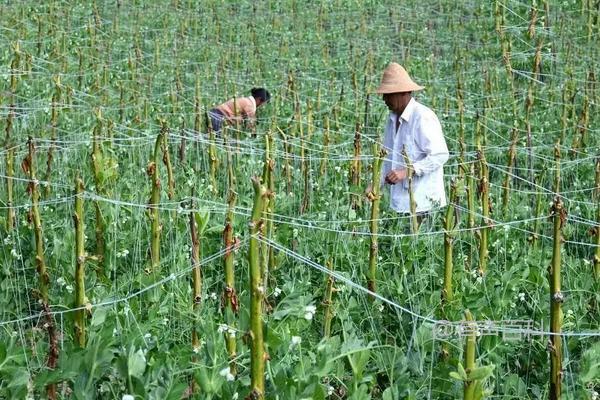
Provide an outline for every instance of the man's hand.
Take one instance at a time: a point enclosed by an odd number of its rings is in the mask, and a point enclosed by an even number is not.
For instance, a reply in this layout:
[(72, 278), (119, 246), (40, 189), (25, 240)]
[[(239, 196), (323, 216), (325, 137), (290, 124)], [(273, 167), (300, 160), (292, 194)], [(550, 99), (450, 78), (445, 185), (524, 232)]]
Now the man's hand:
[(393, 185), (403, 180), (407, 177), (407, 170), (403, 168), (402, 169), (398, 169), (392, 170), (385, 176), (385, 183), (392, 185)]

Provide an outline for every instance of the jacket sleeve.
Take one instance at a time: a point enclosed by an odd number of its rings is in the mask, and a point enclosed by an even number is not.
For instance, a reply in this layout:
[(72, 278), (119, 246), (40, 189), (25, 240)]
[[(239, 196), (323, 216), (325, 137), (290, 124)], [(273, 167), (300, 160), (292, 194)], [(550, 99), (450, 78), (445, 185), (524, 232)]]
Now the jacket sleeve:
[(422, 116), (415, 139), (416, 144), (422, 152), (426, 154), (424, 158), (418, 161), (414, 162), (413, 166), (416, 175), (419, 176), (433, 172), (443, 166), (447, 161), (449, 157), (449, 153), (446, 142), (444, 138), (439, 120), (435, 114), (431, 113), (426, 115)]

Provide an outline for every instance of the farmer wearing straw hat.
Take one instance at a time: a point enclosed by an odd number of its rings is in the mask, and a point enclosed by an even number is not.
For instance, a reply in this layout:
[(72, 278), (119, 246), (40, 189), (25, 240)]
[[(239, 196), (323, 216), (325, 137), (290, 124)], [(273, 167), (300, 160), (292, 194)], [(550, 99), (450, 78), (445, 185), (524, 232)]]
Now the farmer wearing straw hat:
[(413, 194), (416, 204), (416, 213), (421, 216), (425, 215), (436, 206), (446, 206), (446, 199), (443, 178), (443, 165), (448, 161), (449, 153), (438, 118), (432, 110), (416, 101), (412, 96), (412, 92), (424, 89), (416, 84), (401, 65), (391, 62), (385, 70), (379, 87), (376, 92), (383, 95), (383, 99), (390, 111), (385, 129), (384, 146), (387, 152), (383, 167), (381, 185), (390, 185), (390, 207), (399, 213), (406, 214), (410, 213), (410, 205), (408, 187), (408, 170), (401, 150), (405, 149), (413, 171)]

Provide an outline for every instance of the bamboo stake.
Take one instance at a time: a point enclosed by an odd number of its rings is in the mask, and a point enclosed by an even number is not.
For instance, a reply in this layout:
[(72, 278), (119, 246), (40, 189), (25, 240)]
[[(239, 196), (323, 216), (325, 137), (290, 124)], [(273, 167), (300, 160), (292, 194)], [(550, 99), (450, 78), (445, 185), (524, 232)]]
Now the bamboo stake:
[(7, 199), (7, 210), (6, 229), (8, 233), (14, 229), (16, 216), (13, 206), (13, 189), (14, 163), (15, 151), (13, 145), (11, 136), (16, 104), (16, 95), (20, 61), (20, 54), (19, 43), (17, 42), (12, 46), (14, 55), (11, 63), (10, 96), (10, 100), (8, 113), (6, 121), (5, 134), (5, 147), (7, 151), (5, 167), (6, 171)]
[(482, 222), (482, 226), (479, 232), (480, 234), (479, 259), (479, 269), (481, 274), (485, 274), (487, 270), (488, 254), (488, 233), (491, 223), (489, 216), (490, 211), (489, 190), (489, 172), (483, 148), (481, 146), (478, 151), (478, 155), (480, 170), (479, 188), (478, 190), (481, 197), (482, 215), (483, 215)]
[(157, 274), (160, 263), (160, 236), (162, 229), (160, 222), (159, 211), (158, 207), (160, 203), (160, 188), (161, 186), (158, 167), (160, 160), (160, 153), (165, 132), (161, 131), (157, 137), (154, 150), (153, 157), (149, 163), (146, 170), (147, 174), (150, 178), (152, 187), (150, 200), (148, 206), (148, 216), (151, 222), (151, 235), (150, 258), (150, 264), (146, 271), (148, 274)]
[(371, 203), (371, 211), (370, 230), (371, 234), (370, 239), (369, 269), (368, 274), (368, 289), (372, 292), (376, 292), (377, 273), (376, 273), (378, 257), (378, 240), (377, 236), (378, 232), (378, 223), (380, 207), (380, 202), (381, 196), (380, 192), (381, 172), (383, 161), (387, 153), (387, 152), (378, 145), (374, 145), (374, 153), (376, 156), (373, 162), (372, 175), (371, 191), (367, 196)]
[(61, 99), (61, 91), (60, 76), (56, 76), (53, 80), (55, 85), (55, 89), (51, 103), (51, 122), (50, 126), (51, 132), (51, 142), (48, 151), (47, 165), (45, 178), (46, 184), (44, 193), (45, 197), (49, 196), (51, 189), (50, 183), (51, 173), (51, 167), (54, 156), (54, 151), (56, 147), (58, 119), (58, 106)]
[[(326, 279), (326, 288), (324, 296), (323, 304), (324, 308), (324, 321), (323, 334), (324, 338), (329, 338), (331, 335), (331, 325), (333, 317), (333, 294), (335, 290), (334, 285), (335, 281), (332, 275), (330, 273)], [(333, 272), (333, 268), (332, 261), (328, 260), (326, 264), (329, 271)]]
[(165, 122), (167, 121), (161, 120), (161, 134), (163, 137), (161, 141), (161, 146), (163, 155), (162, 159), (167, 171), (167, 184), (168, 189), (167, 191), (168, 199), (171, 200), (174, 198), (174, 193), (175, 183), (173, 174), (173, 170), (170, 157), (168, 142), (168, 138), (169, 130)]
[(559, 195), (560, 189), (560, 148), (558, 143), (555, 148), (556, 169), (555, 184), (555, 190), (556, 196), (551, 211), (553, 218), (553, 246), (552, 263), (549, 269), (550, 293), (550, 329), (553, 334), (550, 337), (548, 344), (548, 350), (550, 354), (551, 365), (550, 374), (550, 392), (549, 396), (550, 400), (560, 400), (561, 396), (562, 380), (563, 375), (562, 366), (562, 339), (560, 335), (562, 324), (562, 316), (561, 305), (564, 300), (564, 297), (561, 291), (561, 246), (563, 241), (562, 232), (563, 227), (566, 220), (566, 213)]
[(258, 242), (257, 236), (262, 234), (263, 222), (262, 218), (264, 209), (265, 198), (267, 195), (267, 190), (260, 182), (260, 178), (254, 177), (252, 181), (254, 189), (254, 203), (251, 216), (250, 227), (249, 257), (250, 287), (250, 318), (251, 368), (251, 389), (250, 398), (260, 400), (264, 399), (264, 381), (265, 361), (268, 356), (264, 350), (262, 318), (262, 309), (265, 293), (264, 283), (262, 280), (260, 264), (260, 246)]
[[(50, 279), (45, 259), (44, 250), (44, 244), (40, 213), (39, 212), (39, 184), (36, 178), (35, 169), (35, 149), (33, 138), (29, 136), (28, 145), (28, 154), (23, 161), (21, 165), (23, 171), (27, 174), (29, 179), (28, 190), (32, 199), (32, 203), (30, 213), (30, 219), (33, 223), (34, 227), (35, 249), (36, 254), (35, 259), (35, 263), (39, 278), (39, 296), (43, 312), (45, 316), (49, 341), (49, 345), (47, 365), (50, 370), (56, 369), (58, 359), (58, 341), (52, 317), (50, 313), (49, 298), (49, 289)], [(47, 397), (52, 400), (56, 399), (56, 384), (49, 384), (46, 388)]]
[(408, 155), (404, 146), (402, 150), (402, 154), (407, 171), (407, 176), (406, 178), (408, 182), (409, 202), (411, 218), (411, 233), (415, 234), (418, 232), (419, 224), (418, 219), (416, 213), (417, 204), (414, 198), (413, 187), (413, 177), (414, 171), (412, 163)]
[[(596, 251), (594, 257), (594, 275), (596, 280), (600, 281), (600, 225), (595, 228), (595, 233)], [(600, 157), (598, 157), (596, 161), (595, 174), (595, 199), (597, 206), (597, 223), (600, 224)]]
[[(324, 116), (324, 124), (325, 128), (323, 134), (323, 150), (322, 157), (320, 165), (320, 170), (319, 168), (321, 180), (323, 180), (326, 175), (329, 148), (330, 138), (330, 124), (328, 116)], [(323, 185), (323, 181), (321, 182)]]
[(516, 151), (518, 140), (518, 131), (516, 127), (513, 127), (512, 133), (511, 144), (507, 156), (507, 171), (505, 175), (502, 187), (503, 191), (502, 200), (502, 211), (504, 216), (508, 215), (507, 214), (510, 194), (511, 183), (512, 179), (512, 173), (515, 161), (516, 155)]
[(223, 296), (225, 319), (228, 328), (224, 333), (227, 351), (229, 356), (230, 373), (236, 375), (237, 370), (235, 360), (237, 356), (236, 347), (236, 335), (229, 332), (229, 328), (235, 331), (236, 323), (236, 316), (239, 309), (238, 299), (235, 287), (234, 260), (234, 252), (233, 247), (236, 242), (233, 231), (233, 220), (236, 197), (235, 190), (230, 186), (227, 211), (223, 235), (225, 248), (228, 249), (224, 255), (225, 285)]
[[(83, 201), (83, 182), (78, 176), (75, 181), (75, 211), (73, 215), (75, 230), (75, 256), (76, 260), (75, 277), (75, 307), (80, 308), (86, 305), (85, 286), (85, 264), (86, 260), (85, 247), (85, 230)], [(86, 344), (86, 332), (85, 309), (78, 309), (75, 313), (74, 317), (75, 321), (75, 339), (80, 348), (84, 348)]]
[(215, 133), (212, 128), (210, 117), (207, 112), (208, 129), (209, 135), (209, 139), (208, 154), (210, 163), (209, 166), (210, 192), (216, 195), (217, 191), (217, 185), (216, 172), (218, 168), (219, 164), (216, 147), (216, 140)]
[[(202, 297), (202, 278), (200, 264), (200, 240), (198, 235), (197, 220), (196, 222), (197, 212), (191, 211), (189, 214), (190, 232), (191, 238), (191, 260), (192, 268), (193, 308), (193, 320), (194, 326), (192, 330), (192, 351), (197, 352), (200, 348), (200, 340), (197, 328), (197, 322), (199, 318), (199, 314)], [(194, 208), (194, 203), (192, 200), (191, 205), (192, 211)]]
[[(104, 167), (102, 150), (99, 137), (102, 129), (102, 118), (100, 110), (96, 110), (96, 124), (93, 131), (91, 160), (96, 193), (99, 195), (104, 195), (104, 185), (101, 177), (103, 172)], [(105, 244), (105, 236), (106, 222), (102, 212), (101, 204), (99, 200), (94, 200), (96, 227), (95, 225), (96, 248), (96, 256), (98, 264), (98, 272), (102, 277), (104, 274)]]

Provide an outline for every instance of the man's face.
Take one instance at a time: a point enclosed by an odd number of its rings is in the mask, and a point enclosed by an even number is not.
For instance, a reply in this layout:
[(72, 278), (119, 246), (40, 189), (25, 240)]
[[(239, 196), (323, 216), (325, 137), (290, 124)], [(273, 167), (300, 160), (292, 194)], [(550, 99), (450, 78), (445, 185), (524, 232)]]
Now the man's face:
[(411, 96), (411, 92), (400, 92), (398, 93), (387, 93), (382, 96), (385, 103), (389, 110), (397, 113), (401, 113), (404, 109), (410, 100)]

